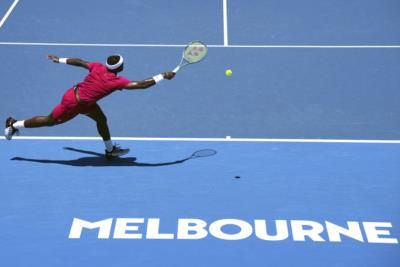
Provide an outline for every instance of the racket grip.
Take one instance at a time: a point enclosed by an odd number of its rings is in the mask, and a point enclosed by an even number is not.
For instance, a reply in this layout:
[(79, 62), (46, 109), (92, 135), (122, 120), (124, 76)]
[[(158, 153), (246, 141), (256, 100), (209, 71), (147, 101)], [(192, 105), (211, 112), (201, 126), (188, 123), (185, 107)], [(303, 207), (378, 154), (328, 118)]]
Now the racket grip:
[(177, 66), (172, 72), (177, 73), (178, 70), (179, 72), (180, 67), (181, 66)]

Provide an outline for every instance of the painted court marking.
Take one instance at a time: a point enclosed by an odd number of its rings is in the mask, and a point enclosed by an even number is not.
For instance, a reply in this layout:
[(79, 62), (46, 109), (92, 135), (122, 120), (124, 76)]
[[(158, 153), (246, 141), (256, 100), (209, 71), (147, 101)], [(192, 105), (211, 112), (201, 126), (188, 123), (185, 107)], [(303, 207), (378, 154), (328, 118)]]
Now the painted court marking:
[[(261, 48), (269, 49), (273, 48), (294, 49), (399, 49), (400, 45), (225, 45), (208, 45), (208, 47), (213, 48)], [(46, 42), (0, 42), (0, 45), (19, 46), (62, 46), (85, 47), (152, 47), (171, 48), (175, 48), (186, 47), (187, 44), (149, 44), (109, 43), (68, 43)]]
[(223, 0), (223, 19), (224, 37), (224, 47), (225, 47), (229, 46), (228, 33), (228, 13), (227, 0)]
[(8, 18), (9, 17), (16, 6), (18, 4), (19, 0), (14, 0), (13, 4), (10, 7), (0, 22), (0, 29), (3, 26)]
[[(223, 138), (165, 138), (143, 137), (113, 137), (112, 140), (127, 141), (183, 141), (206, 142), (274, 142), (297, 143), (353, 143), (376, 144), (400, 144), (400, 140), (362, 140), (340, 139), (298, 139), (260, 138), (233, 138), (229, 136)], [(102, 140), (101, 137), (81, 137), (59, 136), (17, 136), (12, 139), (19, 140), (90, 140)], [(1, 137), (0, 140), (5, 140), (5, 137)]]

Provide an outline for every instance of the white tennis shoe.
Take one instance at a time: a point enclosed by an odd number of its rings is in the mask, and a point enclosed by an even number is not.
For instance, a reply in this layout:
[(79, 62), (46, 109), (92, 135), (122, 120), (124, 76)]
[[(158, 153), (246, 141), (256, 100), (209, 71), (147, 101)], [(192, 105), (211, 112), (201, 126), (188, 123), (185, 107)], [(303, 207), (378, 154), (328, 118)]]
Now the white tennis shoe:
[(19, 130), (13, 127), (13, 125), (17, 120), (11, 117), (9, 117), (6, 121), (5, 125), (6, 127), (4, 131), (4, 135), (7, 140), (11, 140), (14, 135), (19, 135)]

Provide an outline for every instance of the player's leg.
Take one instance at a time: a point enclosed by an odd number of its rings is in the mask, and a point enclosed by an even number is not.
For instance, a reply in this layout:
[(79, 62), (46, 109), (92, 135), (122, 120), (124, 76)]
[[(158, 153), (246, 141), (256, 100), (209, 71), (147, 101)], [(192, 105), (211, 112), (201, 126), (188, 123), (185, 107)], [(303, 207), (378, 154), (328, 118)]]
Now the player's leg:
[(49, 127), (66, 122), (76, 116), (79, 113), (77, 113), (73, 116), (63, 117), (63, 119), (59, 119), (57, 120), (53, 117), (53, 113), (47, 116), (36, 116), (29, 119), (23, 120), (17, 120), (11, 117), (9, 117), (6, 121), (5, 135), (6, 139), (11, 140), (13, 135), (18, 134), (19, 134), (19, 130), (22, 128), (32, 128)]
[(92, 119), (96, 122), (97, 129), (99, 134), (102, 138), (104, 142), (105, 146), (105, 155), (107, 159), (111, 159), (127, 154), (129, 151), (129, 149), (123, 149), (112, 143), (111, 137), (107, 121), (107, 119), (104, 113), (98, 104), (94, 105), (90, 107), (90, 112), (84, 114), (87, 116)]
[(52, 126), (58, 123), (49, 115), (50, 116), (37, 116), (30, 119), (17, 121), (17, 120), (11, 117), (10, 117), (6, 120), (5, 135), (6, 139), (10, 140), (14, 134), (19, 134), (19, 129), (22, 128), (34, 128), (48, 126)]
[(58, 124), (56, 120), (53, 118), (51, 114), (47, 116), (36, 116), (31, 118), (24, 121), (24, 127), (27, 128), (33, 128), (46, 127), (50, 127), (55, 125)]
[(18, 134), (21, 128), (29, 128), (48, 127), (63, 123), (73, 118), (79, 114), (79, 106), (75, 98), (74, 91), (70, 88), (64, 95), (61, 103), (56, 106), (53, 110), (50, 115), (46, 116), (36, 116), (32, 118), (24, 120), (16, 120), (10, 117), (6, 121), (5, 135), (6, 139), (11, 140), (13, 135)]
[(103, 139), (104, 141), (112, 139), (111, 138), (110, 133), (108, 125), (106, 116), (105, 115), (97, 103), (91, 107), (91, 108), (90, 112), (86, 113), (85, 115), (92, 119), (96, 122), (97, 129), (99, 134)]

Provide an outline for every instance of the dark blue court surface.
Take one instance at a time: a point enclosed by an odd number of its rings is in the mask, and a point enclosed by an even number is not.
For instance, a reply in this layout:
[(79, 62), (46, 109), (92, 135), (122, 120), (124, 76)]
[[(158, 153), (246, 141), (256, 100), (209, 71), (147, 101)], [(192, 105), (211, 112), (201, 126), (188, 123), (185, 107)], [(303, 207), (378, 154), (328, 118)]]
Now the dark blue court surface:
[[(3, 120), (10, 115), (19, 119), (48, 114), (59, 101), (65, 91), (85, 77), (85, 70), (47, 61), (47, 53), (101, 62), (112, 53), (122, 53), (126, 61), (123, 75), (132, 80), (140, 80), (174, 68), (179, 61), (183, 47), (190, 40), (199, 39), (210, 45), (209, 54), (204, 62), (185, 68), (171, 81), (164, 81), (145, 91), (124, 91), (113, 94), (99, 103), (107, 115), (115, 141), (132, 151), (122, 159), (108, 161), (103, 157), (104, 147), (93, 122), (82, 115), (61, 126), (38, 129), (22, 129), (22, 136), (12, 141), (0, 140), (0, 266), (41, 266), (45, 267), (84, 266), (347, 266), (400, 267), (400, 140), (400, 62), (400, 2), (396, 0), (306, 1), (223, 1), (135, 1), (131, 0), (105, 1), (7, 1), (0, 2), (0, 42), (1, 68), (0, 113)], [(194, 152), (211, 149), (215, 154), (199, 158), (189, 158)], [(224, 30), (224, 3), (227, 4), (227, 31)], [(230, 79), (223, 74), (228, 67), (234, 71)]]

